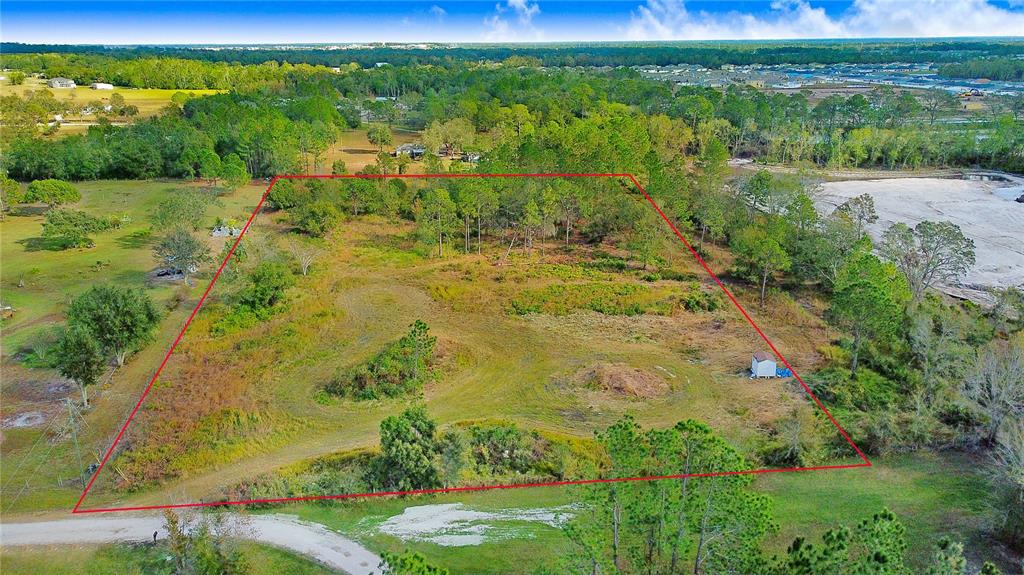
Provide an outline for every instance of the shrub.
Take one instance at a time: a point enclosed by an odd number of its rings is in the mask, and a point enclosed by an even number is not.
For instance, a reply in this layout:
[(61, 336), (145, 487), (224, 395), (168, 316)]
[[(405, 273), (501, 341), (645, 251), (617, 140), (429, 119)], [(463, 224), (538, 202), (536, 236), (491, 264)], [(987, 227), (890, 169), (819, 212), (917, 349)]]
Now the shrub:
[(723, 301), (719, 292), (707, 292), (703, 290), (698, 282), (688, 282), (685, 287), (686, 291), (679, 297), (679, 302), (681, 306), (688, 311), (694, 312), (701, 311), (714, 311), (721, 308)]
[(263, 261), (248, 275), (248, 283), (241, 291), (234, 306), (213, 324), (210, 331), (214, 335), (222, 335), (254, 326), (267, 319), (274, 313), (275, 309), (285, 298), (285, 290), (295, 284), (295, 278), (290, 269), (283, 262)]
[(469, 428), (469, 439), (471, 457), (479, 472), (498, 475), (510, 472), (523, 473), (527, 472), (538, 457), (540, 450), (534, 449), (540, 438), (534, 433), (526, 433), (511, 423), (494, 425), (474, 425)]
[(30, 202), (39, 202), (44, 203), (52, 208), (53, 207), (67, 203), (74, 203), (80, 201), (81, 197), (80, 193), (75, 186), (65, 181), (53, 179), (45, 179), (31, 182), (28, 186), (26, 200)]
[(323, 237), (341, 221), (342, 214), (332, 203), (326, 200), (317, 200), (307, 205), (297, 208), (293, 216), (296, 227), (312, 236)]
[(324, 386), (324, 390), (333, 395), (364, 400), (396, 397), (419, 391), (425, 383), (431, 380), (433, 376), (430, 366), (432, 362), (436, 338), (429, 335), (429, 328), (424, 322), (416, 320), (406, 335), (389, 345), (365, 364), (356, 367), (338, 376)]
[(46, 213), (42, 231), (43, 237), (57, 240), (64, 249), (74, 247), (91, 247), (95, 244), (89, 235), (95, 233), (111, 230), (120, 226), (120, 220), (113, 218), (98, 218), (80, 210), (54, 209)]
[(524, 315), (532, 313), (544, 313), (554, 315), (566, 315), (576, 310), (585, 309), (608, 315), (620, 315), (633, 316), (648, 313), (668, 316), (675, 305), (668, 299), (659, 297), (647, 286), (633, 284), (592, 282), (590, 283), (552, 285), (541, 288), (526, 290), (511, 302), (509, 312), (515, 315)]

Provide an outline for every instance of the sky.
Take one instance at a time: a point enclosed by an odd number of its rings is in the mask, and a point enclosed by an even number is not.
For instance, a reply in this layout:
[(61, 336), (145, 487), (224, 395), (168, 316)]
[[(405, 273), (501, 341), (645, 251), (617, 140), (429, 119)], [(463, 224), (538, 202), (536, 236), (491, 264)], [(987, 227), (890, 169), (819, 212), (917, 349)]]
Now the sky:
[(527, 42), (756, 39), (941, 37), (1024, 36), (1024, 0), (600, 0), (596, 1), (540, 0), (315, 1), (301, 0), (73, 0), (3, 0), (0, 6), (0, 39), (9, 42), (80, 44), (255, 44), (396, 42)]

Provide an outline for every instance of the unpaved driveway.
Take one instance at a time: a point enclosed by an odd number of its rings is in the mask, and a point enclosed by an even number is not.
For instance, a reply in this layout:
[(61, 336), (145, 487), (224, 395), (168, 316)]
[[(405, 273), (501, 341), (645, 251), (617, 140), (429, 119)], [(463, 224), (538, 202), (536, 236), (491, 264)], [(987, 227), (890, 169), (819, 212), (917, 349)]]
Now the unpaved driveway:
[[(331, 567), (353, 575), (379, 574), (380, 558), (359, 544), (319, 525), (300, 521), (294, 517), (279, 515), (254, 515), (240, 519), (236, 516), (231, 516), (239, 525), (238, 536), (289, 550), (309, 557)], [(25, 523), (0, 524), (0, 546), (70, 544), (85, 544), (151, 541), (154, 531), (158, 532), (158, 538), (165, 538), (167, 534), (163, 527), (164, 519), (159, 516), (114, 517), (71, 519)]]

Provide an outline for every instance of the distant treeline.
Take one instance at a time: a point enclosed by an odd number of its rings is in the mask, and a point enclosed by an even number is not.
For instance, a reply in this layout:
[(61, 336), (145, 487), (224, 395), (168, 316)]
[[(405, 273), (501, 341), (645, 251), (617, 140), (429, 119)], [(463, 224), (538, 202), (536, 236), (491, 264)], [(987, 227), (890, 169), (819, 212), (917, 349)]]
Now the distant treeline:
[(98, 54), (47, 54), (5, 54), (0, 60), (3, 67), (30, 73), (42, 73), (50, 77), (67, 77), (82, 85), (94, 82), (107, 82), (118, 86), (186, 90), (198, 90), (207, 89), (226, 90), (230, 89), (248, 91), (282, 80), (294, 70), (307, 73), (330, 72), (327, 68), (307, 65), (265, 61), (251, 65), (223, 62), (207, 62), (193, 59), (166, 57), (117, 58)]
[(1024, 41), (902, 41), (710, 42), (618, 43), (522, 45), (481, 45), (441, 46), (413, 49), (384, 46), (369, 48), (334, 50), (313, 47), (292, 49), (201, 49), (186, 47), (159, 47), (109, 48), (96, 46), (38, 45), (0, 43), (0, 51), (7, 56), (14, 54), (65, 53), (100, 55), (123, 60), (143, 59), (158, 56), (217, 62), (256, 64), (272, 61), (338, 67), (354, 63), (364, 67), (372, 67), (381, 62), (397, 65), (433, 64), (444, 65), (460, 61), (503, 61), (517, 56), (524, 62), (547, 66), (617, 66), (695, 64), (716, 68), (724, 64), (808, 64), (914, 62), (960, 62), (964, 59), (1024, 55)]
[(1014, 58), (993, 58), (991, 59), (974, 59), (963, 62), (951, 63), (941, 66), (939, 72), (943, 76), (953, 78), (984, 78), (1002, 81), (1024, 81), (1024, 59)]

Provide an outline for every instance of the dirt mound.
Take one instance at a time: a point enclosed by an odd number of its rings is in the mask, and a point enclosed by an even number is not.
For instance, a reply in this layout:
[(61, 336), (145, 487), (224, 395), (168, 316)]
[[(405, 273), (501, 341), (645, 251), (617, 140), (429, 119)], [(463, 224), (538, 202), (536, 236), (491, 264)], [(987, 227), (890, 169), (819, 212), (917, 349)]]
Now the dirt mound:
[(603, 362), (583, 369), (577, 373), (577, 380), (589, 387), (613, 392), (618, 394), (647, 399), (657, 397), (667, 392), (669, 387), (666, 381), (656, 374), (621, 363), (607, 363)]

